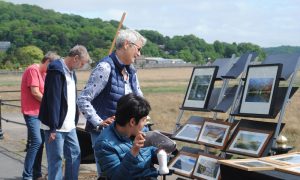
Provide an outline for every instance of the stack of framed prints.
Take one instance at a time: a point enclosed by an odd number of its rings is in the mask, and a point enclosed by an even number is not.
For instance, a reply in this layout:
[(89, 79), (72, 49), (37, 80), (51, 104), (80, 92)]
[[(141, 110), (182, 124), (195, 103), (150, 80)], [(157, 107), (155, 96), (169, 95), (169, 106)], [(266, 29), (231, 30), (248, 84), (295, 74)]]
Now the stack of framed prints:
[(291, 153), (280, 155), (271, 156), (267, 157), (261, 158), (261, 160), (268, 162), (277, 164), (282, 166), (283, 165), (300, 165), (300, 152), (293, 152), (295, 153)]
[(220, 158), (213, 156), (205, 154), (200, 154), (197, 159), (197, 160), (193, 173), (193, 177), (196, 178), (211, 180), (215, 180), (220, 179), (220, 167), (218, 161)]
[(279, 84), (280, 77), (282, 69), (282, 64), (266, 64), (264, 65), (249, 65), (248, 68), (245, 83), (239, 108), (239, 115), (245, 116), (271, 118), (274, 114), (275, 95), (276, 95)]
[(278, 171), (284, 172), (286, 173), (293, 174), (299, 176), (300, 176), (300, 165), (295, 165), (291, 166), (286, 166), (280, 167), (280, 166), (275, 169)]
[(194, 67), (189, 83), (185, 96), (181, 109), (188, 110), (203, 110), (207, 107), (213, 87), (216, 76), (218, 70), (218, 66), (205, 66), (201, 67)]
[(201, 144), (203, 144), (215, 147), (221, 149), (223, 149), (227, 142), (230, 130), (231, 124), (231, 123), (224, 122), (220, 121), (212, 121), (206, 120), (203, 125), (201, 132), (199, 136), (198, 141)]
[(184, 124), (172, 137), (172, 138), (180, 140), (188, 141), (193, 142), (197, 142), (197, 139), (199, 135), (200, 131), (202, 127), (202, 124), (191, 124), (187, 123), (189, 124)]
[(219, 160), (218, 163), (226, 165), (240, 169), (248, 171), (257, 171), (274, 170), (279, 165), (271, 163), (263, 161), (258, 159), (253, 158), (251, 159), (243, 159), (225, 160)]
[(198, 155), (185, 152), (180, 152), (177, 156), (173, 158), (173, 159), (170, 163), (168, 167), (170, 169), (174, 170), (174, 173), (187, 177), (191, 177), (196, 163), (197, 157), (197, 156)]
[(255, 157), (261, 157), (261, 156), (265, 149), (273, 134), (273, 132), (271, 131), (266, 131), (258, 130), (243, 128), (238, 128), (231, 139), (231, 140), (227, 147), (227, 152), (231, 152), (243, 155)]

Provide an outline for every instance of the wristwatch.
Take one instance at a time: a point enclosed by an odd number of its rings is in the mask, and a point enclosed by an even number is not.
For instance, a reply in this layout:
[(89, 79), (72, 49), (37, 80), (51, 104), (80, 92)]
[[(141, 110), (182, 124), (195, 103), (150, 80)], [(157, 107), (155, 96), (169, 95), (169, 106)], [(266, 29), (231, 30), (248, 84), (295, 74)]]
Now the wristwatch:
[(101, 127), (102, 126), (98, 125), (96, 127), (96, 131), (99, 131)]

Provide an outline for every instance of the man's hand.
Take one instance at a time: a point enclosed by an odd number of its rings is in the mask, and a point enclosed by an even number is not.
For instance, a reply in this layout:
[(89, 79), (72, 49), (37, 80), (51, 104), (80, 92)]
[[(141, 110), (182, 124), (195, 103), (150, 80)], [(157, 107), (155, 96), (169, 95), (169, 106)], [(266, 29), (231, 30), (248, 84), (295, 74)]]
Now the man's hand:
[(48, 143), (50, 143), (55, 140), (56, 136), (56, 135), (55, 131), (54, 133), (50, 133), (49, 140), (48, 138)]
[(140, 131), (138, 135), (135, 138), (133, 143), (133, 147), (131, 148), (131, 152), (134, 157), (136, 157), (138, 155), (140, 148), (144, 146), (145, 138), (145, 134), (144, 136), (143, 132)]
[(115, 120), (115, 116), (112, 116), (103, 121), (102, 122), (100, 125), (103, 127), (107, 127), (108, 126)]

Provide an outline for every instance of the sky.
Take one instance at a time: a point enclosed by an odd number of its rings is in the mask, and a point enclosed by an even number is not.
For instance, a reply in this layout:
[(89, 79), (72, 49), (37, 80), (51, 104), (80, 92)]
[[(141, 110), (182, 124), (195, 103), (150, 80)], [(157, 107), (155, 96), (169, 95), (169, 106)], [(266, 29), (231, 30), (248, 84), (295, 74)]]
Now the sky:
[(127, 13), (123, 24), (128, 28), (139, 30), (145, 29), (158, 31), (161, 35), (172, 37), (176, 35), (186, 35), (193, 34), (198, 37), (203, 39), (208, 43), (212, 43), (217, 40), (222, 42), (233, 43), (249, 42), (264, 47), (274, 47), (283, 45), (300, 46), (300, 0), (82, 0), (5, 0), (17, 4), (27, 4), (36, 5), (46, 9), (51, 9), (58, 12), (78, 15), (89, 18), (100, 18), (103, 20), (115, 20), (120, 21), (123, 11)]

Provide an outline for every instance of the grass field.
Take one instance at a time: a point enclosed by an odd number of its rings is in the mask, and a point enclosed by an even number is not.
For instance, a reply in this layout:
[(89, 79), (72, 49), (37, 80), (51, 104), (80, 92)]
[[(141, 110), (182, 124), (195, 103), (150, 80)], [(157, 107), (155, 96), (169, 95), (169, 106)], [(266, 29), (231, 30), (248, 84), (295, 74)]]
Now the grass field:
[[(152, 110), (150, 114), (152, 120), (154, 124), (154, 129), (170, 132), (172, 132), (175, 126), (176, 120), (179, 113), (179, 107), (181, 106), (192, 70), (192, 68), (162, 68), (160, 69), (139, 69), (138, 72), (139, 79), (144, 95), (149, 101), (152, 107)], [(283, 121), (286, 125), (282, 133), (287, 137), (289, 141), (288, 144), (296, 147), (295, 150), (300, 150), (300, 125), (299, 121), (300, 113), (300, 91), (297, 91), (287, 106)], [(16, 73), (12, 74), (6, 75), (0, 75), (0, 91), (15, 90), (19, 90), (20, 88), (21, 75)], [(78, 81), (78, 88), (82, 90), (87, 80), (90, 72), (86, 71), (77, 71)], [(185, 111), (181, 122), (185, 122), (191, 115), (206, 117), (213, 117), (213, 113), (209, 112), (191, 112)], [(0, 93), (0, 97), (3, 99), (19, 99), (20, 97), (19, 93)], [(218, 118), (225, 119), (229, 116), (227, 113), (218, 113)], [(294, 85), (300, 87), (300, 75), (298, 74)], [(3, 107), (1, 111), (20, 111), (10, 108), (12, 107)], [(275, 119), (258, 119), (263, 121), (278, 122), (278, 117)], [(217, 82), (215, 86), (221, 86), (221, 82)], [(234, 81), (229, 83), (231, 84), (238, 83)], [(286, 86), (286, 82), (281, 84)], [(250, 120), (254, 118), (246, 118)]]

